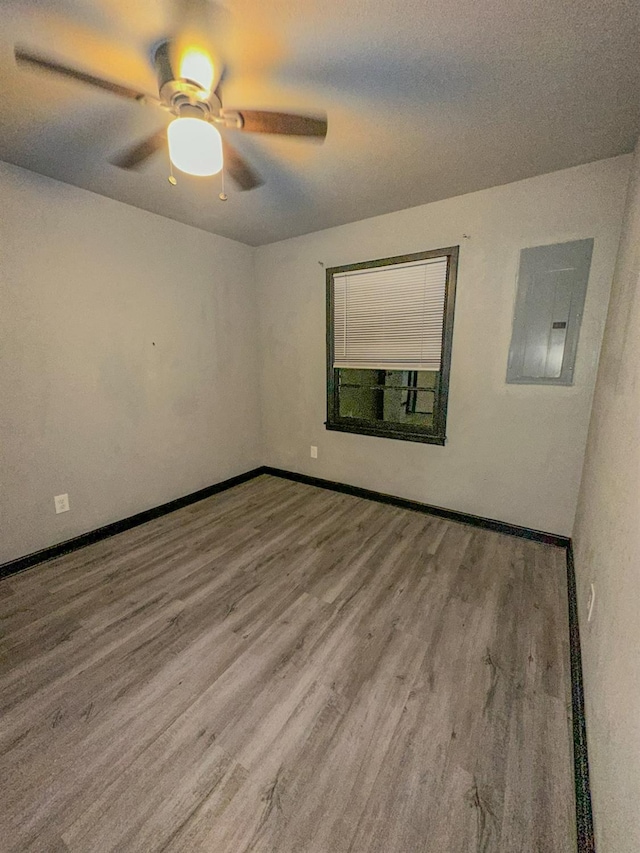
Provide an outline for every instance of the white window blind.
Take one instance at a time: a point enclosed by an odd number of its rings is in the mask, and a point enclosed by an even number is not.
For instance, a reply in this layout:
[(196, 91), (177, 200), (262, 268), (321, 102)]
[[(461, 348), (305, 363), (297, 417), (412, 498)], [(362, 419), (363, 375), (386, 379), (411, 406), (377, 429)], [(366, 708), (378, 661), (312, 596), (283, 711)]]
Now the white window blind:
[(335, 274), (333, 279), (334, 327), (334, 368), (417, 370), (440, 371), (441, 362), (447, 268), (447, 256), (401, 264)]

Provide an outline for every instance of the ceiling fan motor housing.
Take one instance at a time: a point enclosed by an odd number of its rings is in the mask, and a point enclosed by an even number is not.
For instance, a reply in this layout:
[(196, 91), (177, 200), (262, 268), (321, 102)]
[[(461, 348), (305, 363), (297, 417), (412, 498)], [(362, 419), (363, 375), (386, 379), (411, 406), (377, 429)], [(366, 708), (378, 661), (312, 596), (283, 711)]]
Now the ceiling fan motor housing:
[[(170, 53), (171, 45), (169, 41), (162, 41), (156, 49), (154, 56), (154, 64), (157, 74), (160, 97), (169, 109), (176, 114), (185, 117), (211, 118), (219, 116), (222, 104), (216, 94), (206, 92), (197, 82), (187, 79), (177, 77), (172, 66)], [(192, 108), (196, 111), (185, 112), (185, 108)]]
[(209, 116), (208, 105), (203, 103), (193, 104), (186, 100), (182, 101), (178, 97), (174, 105), (177, 112), (180, 118), (194, 118), (206, 120)]
[(159, 89), (161, 91), (165, 84), (166, 84), (174, 79), (174, 74), (171, 62), (170, 51), (170, 42), (167, 40), (163, 40), (156, 46), (153, 56), (153, 63), (157, 74)]

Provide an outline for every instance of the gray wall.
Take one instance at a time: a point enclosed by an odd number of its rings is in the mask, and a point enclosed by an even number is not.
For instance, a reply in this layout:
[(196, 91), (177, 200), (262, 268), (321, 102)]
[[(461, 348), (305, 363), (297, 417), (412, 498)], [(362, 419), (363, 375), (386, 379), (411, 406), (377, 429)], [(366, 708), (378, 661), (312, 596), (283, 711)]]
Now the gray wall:
[[(255, 250), (5, 164), (0, 164), (0, 286), (1, 310), (0, 433), (0, 562), (34, 551), (265, 463), (558, 533), (571, 533), (594, 380), (631, 158), (621, 157), (347, 225)], [(323, 267), (460, 243), (461, 252), (450, 400), (449, 441), (445, 448), (325, 431), (325, 324)], [(522, 247), (595, 236), (594, 256), (573, 388), (507, 387), (505, 375), (519, 255)], [(71, 512), (55, 516), (52, 495), (69, 492)], [(310, 460), (309, 445), (319, 446), (319, 459)], [(260, 375), (261, 406), (254, 380)]]
[[(263, 414), (266, 463), (450, 508), (562, 534), (571, 534), (583, 459), (595, 375), (621, 221), (630, 160), (627, 155), (299, 237), (257, 249), (261, 335)], [(461, 245), (453, 347), (447, 446), (443, 447), (325, 431), (325, 281), (323, 268), (457, 244)], [(520, 248), (590, 237), (596, 238), (573, 387), (508, 386), (505, 381)], [(319, 446), (318, 460), (310, 458), (310, 445)]]
[[(597, 381), (575, 529), (575, 549), (585, 686), (588, 736), (598, 853), (637, 853), (640, 849), (640, 615), (638, 611), (640, 580), (640, 145), (636, 156)], [(587, 623), (587, 607), (590, 583), (595, 585), (596, 595), (592, 621)]]
[[(0, 563), (177, 497), (249, 469), (262, 462), (258, 397), (255, 380), (258, 370), (253, 249), (0, 162), (0, 402)], [(71, 512), (55, 515), (53, 495), (69, 493)]]

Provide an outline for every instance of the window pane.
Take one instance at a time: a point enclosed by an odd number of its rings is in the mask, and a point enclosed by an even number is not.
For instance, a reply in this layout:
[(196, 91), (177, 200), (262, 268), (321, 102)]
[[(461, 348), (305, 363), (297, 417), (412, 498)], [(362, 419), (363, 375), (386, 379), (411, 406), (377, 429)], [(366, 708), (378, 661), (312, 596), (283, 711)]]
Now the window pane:
[(366, 386), (341, 386), (339, 393), (339, 417), (355, 418), (367, 420), (382, 420), (382, 411), (380, 405), (381, 392)]
[(439, 375), (438, 371), (386, 371), (385, 386), (408, 385), (414, 387), (433, 389), (437, 387)]
[(376, 385), (379, 371), (368, 369), (351, 369), (343, 368), (338, 371), (341, 384), (368, 385)]
[(397, 371), (338, 369), (338, 394), (339, 416), (343, 418), (354, 418), (376, 422), (412, 425), (429, 428), (433, 427), (433, 416), (438, 378), (438, 373), (431, 371)]

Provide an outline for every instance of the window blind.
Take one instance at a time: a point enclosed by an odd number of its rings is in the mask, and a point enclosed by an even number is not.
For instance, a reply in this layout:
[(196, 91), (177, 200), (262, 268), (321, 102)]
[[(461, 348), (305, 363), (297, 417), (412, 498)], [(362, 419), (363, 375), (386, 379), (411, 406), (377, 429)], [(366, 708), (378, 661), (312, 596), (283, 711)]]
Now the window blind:
[(334, 339), (334, 368), (417, 370), (440, 371), (448, 258), (437, 258), (335, 274), (333, 279)]

